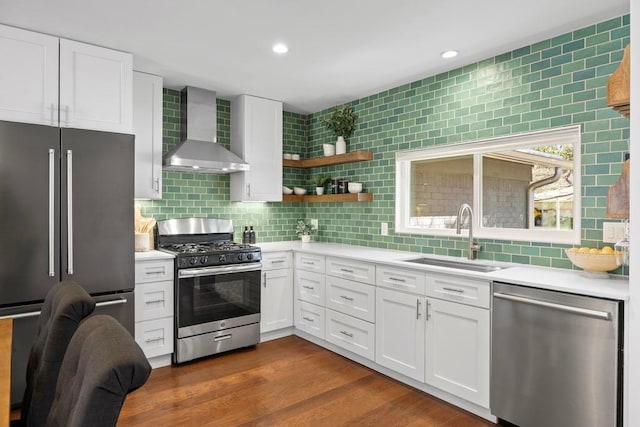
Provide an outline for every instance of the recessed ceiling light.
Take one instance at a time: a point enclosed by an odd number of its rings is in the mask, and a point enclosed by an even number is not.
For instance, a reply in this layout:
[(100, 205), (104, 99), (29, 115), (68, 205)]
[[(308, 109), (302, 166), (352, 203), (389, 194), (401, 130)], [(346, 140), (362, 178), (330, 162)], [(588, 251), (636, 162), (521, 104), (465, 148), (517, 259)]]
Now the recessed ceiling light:
[(272, 48), (273, 52), (280, 54), (282, 54), (287, 53), (289, 49), (288, 48), (284, 43), (275, 43)]
[(458, 55), (458, 51), (454, 50), (449, 50), (441, 53), (441, 57), (446, 59), (451, 58), (452, 58)]

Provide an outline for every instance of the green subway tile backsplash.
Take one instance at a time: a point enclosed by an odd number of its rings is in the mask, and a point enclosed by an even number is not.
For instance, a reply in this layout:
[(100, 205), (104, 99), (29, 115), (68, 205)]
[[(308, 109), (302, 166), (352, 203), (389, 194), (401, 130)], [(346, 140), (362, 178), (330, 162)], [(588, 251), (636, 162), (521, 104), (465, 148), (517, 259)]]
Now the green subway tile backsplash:
[[(308, 181), (311, 175), (324, 174), (364, 183), (365, 190), (374, 194), (373, 203), (237, 203), (229, 201), (229, 178), (225, 175), (207, 175), (164, 171), (163, 201), (140, 201), (144, 214), (160, 219), (185, 216), (213, 216), (234, 219), (237, 239), (244, 224), (254, 224), (259, 242), (295, 239), (295, 221), (299, 218), (317, 218), (321, 227), (315, 239), (322, 241), (457, 256), (466, 255), (466, 240), (459, 238), (436, 238), (426, 235), (397, 235), (393, 232), (395, 197), (395, 152), (404, 149), (443, 145), (503, 135), (577, 124), (582, 126), (582, 188), (583, 198), (582, 245), (600, 247), (608, 186), (617, 179), (624, 152), (628, 151), (629, 121), (606, 106), (606, 82), (622, 57), (622, 50), (629, 42), (629, 15), (595, 24), (487, 59), (350, 102), (359, 118), (356, 131), (347, 144), (347, 150), (366, 150), (374, 153), (374, 161), (311, 169), (284, 168), (283, 185), (311, 187)], [(322, 144), (334, 139), (322, 123), (332, 108), (308, 115), (285, 112), (283, 116), (283, 151), (306, 158), (322, 156)], [(564, 254), (565, 245), (508, 241), (482, 240), (481, 259), (513, 262), (563, 268), (573, 268)], [(179, 91), (164, 89), (164, 152), (179, 140)], [(228, 147), (230, 143), (231, 102), (218, 98), (218, 141)], [(389, 236), (380, 236), (380, 222), (389, 222)]]

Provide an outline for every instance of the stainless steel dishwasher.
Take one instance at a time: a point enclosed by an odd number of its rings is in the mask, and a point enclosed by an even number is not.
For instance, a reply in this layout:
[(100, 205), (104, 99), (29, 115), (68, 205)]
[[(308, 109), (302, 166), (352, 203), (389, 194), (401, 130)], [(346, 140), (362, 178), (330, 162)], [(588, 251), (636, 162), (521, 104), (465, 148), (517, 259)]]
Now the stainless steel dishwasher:
[(491, 365), (491, 412), (501, 420), (523, 427), (555, 427), (622, 426), (622, 330), (623, 306), (622, 302), (494, 282), (493, 287)]

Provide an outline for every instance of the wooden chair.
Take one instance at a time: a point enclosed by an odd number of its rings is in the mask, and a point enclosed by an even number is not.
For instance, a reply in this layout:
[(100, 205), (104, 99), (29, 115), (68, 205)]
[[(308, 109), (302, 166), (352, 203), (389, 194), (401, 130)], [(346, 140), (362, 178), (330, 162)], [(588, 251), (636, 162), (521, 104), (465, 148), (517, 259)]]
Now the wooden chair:
[(26, 387), (21, 407), (21, 420), (15, 424), (27, 426), (42, 426), (48, 416), (53, 399), (59, 372), (67, 347), (81, 320), (93, 312), (95, 307), (95, 302), (80, 285), (72, 281), (63, 281), (54, 285), (47, 294), (38, 321), (36, 335), (29, 356), (26, 375)]
[(152, 370), (143, 352), (126, 329), (112, 317), (107, 315), (95, 315), (87, 318), (82, 322), (70, 342), (61, 367), (53, 403), (45, 425), (51, 427), (112, 427), (116, 425), (122, 406), (128, 393), (142, 386), (147, 380)]

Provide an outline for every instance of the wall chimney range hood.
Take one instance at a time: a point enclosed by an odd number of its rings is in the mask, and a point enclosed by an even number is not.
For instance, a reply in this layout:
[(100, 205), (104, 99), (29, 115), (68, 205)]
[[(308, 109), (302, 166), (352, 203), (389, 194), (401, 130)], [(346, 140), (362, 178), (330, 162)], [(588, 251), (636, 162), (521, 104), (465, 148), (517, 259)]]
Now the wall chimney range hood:
[(181, 90), (181, 113), (180, 142), (163, 156), (163, 165), (165, 169), (195, 172), (223, 174), (249, 170), (249, 164), (235, 154), (216, 143), (216, 93), (209, 90), (187, 86)]

